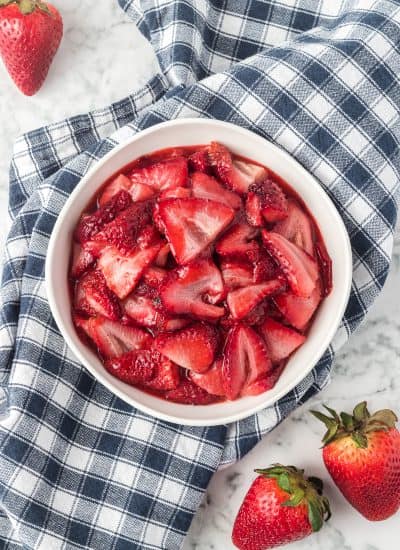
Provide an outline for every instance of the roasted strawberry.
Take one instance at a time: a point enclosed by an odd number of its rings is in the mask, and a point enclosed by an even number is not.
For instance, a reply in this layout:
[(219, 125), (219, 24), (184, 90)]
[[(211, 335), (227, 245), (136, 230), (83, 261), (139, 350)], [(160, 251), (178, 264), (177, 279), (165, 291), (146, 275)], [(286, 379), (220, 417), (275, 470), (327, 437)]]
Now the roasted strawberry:
[(282, 362), (278, 364), (270, 371), (265, 375), (257, 379), (253, 382), (245, 387), (241, 392), (241, 396), (255, 396), (270, 390), (275, 386), (285, 366), (285, 362)]
[(84, 249), (78, 243), (73, 243), (72, 259), (71, 264), (70, 272), (70, 276), (75, 279), (79, 278), (80, 276), (92, 266), (95, 260), (94, 256), (88, 251)]
[(125, 313), (138, 324), (147, 327), (153, 327), (158, 325), (159, 321), (160, 313), (155, 306), (153, 298), (148, 296), (137, 294), (139, 293), (131, 293), (125, 300), (123, 305)]
[(270, 359), (274, 364), (287, 358), (299, 347), (303, 344), (306, 339), (306, 337), (290, 327), (286, 326), (271, 318), (267, 318), (261, 326), (260, 328), (260, 332), (264, 338)]
[(323, 459), (326, 466), (335, 483), (349, 503), (370, 521), (381, 521), (387, 519), (398, 511), (400, 507), (400, 434), (396, 427), (397, 418), (393, 411), (386, 409), (370, 414), (365, 401), (355, 407), (352, 414), (343, 412), (339, 415), (329, 407), (325, 407), (329, 414), (323, 414), (318, 411), (310, 411), (327, 426), (327, 431), (323, 439)]
[(222, 365), (222, 358), (216, 360), (212, 366), (204, 373), (199, 373), (192, 370), (190, 373), (190, 377), (193, 382), (201, 388), (208, 392), (209, 394), (221, 396), (225, 395), (223, 384)]
[(118, 320), (121, 316), (121, 310), (120, 305), (116, 296), (108, 287), (103, 275), (100, 271), (95, 270), (85, 273), (77, 283), (75, 289), (74, 304), (75, 310), (86, 313), (88, 315), (93, 316), (100, 315), (112, 320)]
[(223, 259), (221, 262), (221, 272), (226, 287), (230, 290), (240, 287), (245, 287), (253, 284), (253, 268), (249, 262), (235, 260)]
[(250, 285), (246, 287), (236, 289), (228, 293), (227, 298), (227, 303), (232, 316), (236, 320), (242, 319), (260, 302), (267, 297), (275, 294), (284, 288), (284, 285), (280, 279), (276, 279), (255, 285)]
[(234, 210), (220, 203), (203, 199), (191, 198), (193, 199), (168, 199), (159, 203), (158, 213), (166, 236), (171, 246), (172, 253), (179, 264), (186, 264), (194, 259), (210, 245), (223, 230), (227, 227), (234, 217)]
[(143, 384), (147, 387), (159, 391), (167, 391), (177, 388), (180, 382), (180, 371), (179, 367), (161, 354), (155, 350), (151, 350), (151, 360), (155, 366), (155, 377)]
[(232, 541), (239, 550), (266, 550), (300, 540), (321, 529), (324, 522), (331, 517), (328, 499), (322, 495), (323, 487), (322, 481), (314, 477), (305, 478), (304, 470), (300, 470), (293, 466), (283, 466), (278, 463), (266, 469), (255, 470), (259, 475), (254, 481), (246, 495), (235, 520), (232, 535)]
[[(117, 216), (114, 220), (107, 224), (93, 237), (93, 241), (101, 244), (99, 250), (109, 245), (115, 246), (123, 254), (127, 254), (136, 248), (137, 243), (140, 232), (150, 221), (149, 211), (147, 205), (143, 203), (138, 203), (129, 207)], [(93, 248), (89, 242), (86, 247), (93, 251)], [(156, 231), (153, 226), (149, 226), (152, 231)]]
[(243, 324), (239, 323), (231, 329), (227, 337), (224, 352), (223, 365), (222, 369), (224, 389), (227, 398), (231, 400), (235, 399), (248, 386), (269, 372), (272, 368), (271, 362), (268, 356), (265, 344), (262, 338), (251, 328)]
[(262, 182), (250, 186), (246, 201), (246, 212), (247, 218), (250, 224), (255, 226), (259, 226), (263, 225), (264, 220), (271, 224), (285, 219), (288, 214), (288, 205), (286, 196), (279, 185), (271, 179), (268, 178)]
[(249, 186), (256, 182), (261, 181), (266, 177), (267, 173), (264, 167), (250, 163), (241, 161), (233, 161), (229, 150), (221, 144), (213, 141), (209, 146), (207, 150), (210, 164), (218, 178), (231, 190), (242, 194), (247, 193)]
[(225, 204), (227, 206), (236, 210), (240, 209), (242, 205), (241, 198), (237, 194), (226, 189), (214, 178), (202, 172), (194, 172), (191, 177), (191, 181), (192, 193), (194, 197), (199, 198), (207, 199)]
[(274, 297), (274, 301), (277, 307), (288, 323), (299, 330), (304, 330), (319, 305), (321, 298), (319, 283), (308, 298), (304, 298), (297, 296), (292, 292), (284, 292)]
[(333, 280), (332, 260), (329, 255), (323, 242), (318, 242), (315, 246), (316, 257), (319, 265), (321, 279), (322, 285), (322, 289), (321, 294), (326, 297), (330, 292), (332, 288)]
[(219, 401), (219, 397), (210, 394), (187, 378), (186, 379), (182, 379), (178, 387), (170, 391), (165, 392), (164, 396), (167, 400), (182, 404), (201, 405), (205, 405)]
[[(106, 369), (112, 374), (121, 380), (129, 384), (134, 385), (144, 384), (146, 382), (154, 378), (157, 367), (157, 363), (153, 358), (153, 352), (149, 350), (132, 350), (121, 355), (110, 359), (105, 362)], [(159, 359), (158, 355), (155, 359)]]
[(292, 243), (280, 234), (263, 230), (262, 235), (263, 241), (268, 250), (284, 274), (294, 294), (301, 297), (309, 297), (316, 287), (319, 275), (317, 262), (309, 255), (296, 245)]
[(197, 260), (186, 266), (181, 267), (171, 272), (161, 286), (160, 295), (163, 305), (168, 312), (175, 314), (187, 314), (202, 319), (218, 319), (224, 315), (224, 308), (213, 305), (223, 298), (224, 294), (224, 285), (220, 272), (215, 265), (210, 259)]
[(204, 148), (192, 154), (188, 157), (189, 168), (194, 172), (195, 171), (207, 173), (209, 171), (210, 167), (207, 150)]
[[(144, 271), (142, 276), (145, 283), (154, 288), (159, 289), (162, 282), (165, 278), (168, 272), (164, 269), (157, 266), (150, 266)], [(157, 261), (158, 256), (157, 256), (155, 261)]]
[(216, 331), (212, 326), (201, 323), (199, 323), (170, 334), (163, 333), (155, 338), (153, 346), (161, 353), (175, 363), (187, 369), (201, 373), (208, 369), (213, 362), (218, 341)]
[(79, 328), (83, 330), (87, 335), (95, 344), (102, 356), (107, 359), (121, 355), (127, 351), (151, 347), (152, 339), (150, 334), (140, 328), (125, 326), (117, 322), (108, 320), (101, 317), (93, 317), (88, 319), (79, 318), (75, 318), (75, 322)]
[(314, 239), (312, 226), (309, 218), (296, 202), (293, 200), (289, 200), (287, 208), (287, 217), (274, 226), (274, 232), (278, 233), (301, 248), (310, 255), (314, 255)]
[(173, 188), (168, 188), (161, 192), (158, 199), (160, 201), (173, 198), (190, 198), (192, 195), (192, 191), (190, 188), (186, 187), (175, 187)]
[(113, 246), (106, 247), (98, 261), (97, 266), (102, 272), (106, 280), (108, 286), (120, 299), (124, 299), (132, 292), (139, 280), (143, 272), (156, 257), (160, 249), (160, 244), (146, 249), (142, 249), (138, 248), (129, 254), (125, 255), (121, 254), (117, 248)]
[(81, 218), (75, 232), (75, 236), (78, 242), (83, 243), (93, 238), (104, 226), (112, 221), (115, 217), (132, 203), (132, 200), (128, 192), (122, 190), (103, 206), (98, 209), (92, 214), (84, 214)]
[(233, 258), (240, 258), (246, 261), (254, 262), (258, 258), (259, 252), (259, 244), (254, 239), (257, 235), (258, 231), (245, 223), (238, 223), (231, 227), (219, 240), (216, 245), (216, 250), (221, 256)]
[(156, 191), (162, 191), (169, 188), (183, 187), (187, 185), (188, 177), (188, 168), (186, 159), (177, 157), (161, 162), (156, 163), (140, 169), (135, 169), (128, 175), (133, 184), (143, 184), (152, 188)]
[(282, 274), (276, 263), (268, 252), (261, 250), (260, 253), (254, 263), (253, 274), (253, 282), (257, 284), (266, 281), (276, 278)]

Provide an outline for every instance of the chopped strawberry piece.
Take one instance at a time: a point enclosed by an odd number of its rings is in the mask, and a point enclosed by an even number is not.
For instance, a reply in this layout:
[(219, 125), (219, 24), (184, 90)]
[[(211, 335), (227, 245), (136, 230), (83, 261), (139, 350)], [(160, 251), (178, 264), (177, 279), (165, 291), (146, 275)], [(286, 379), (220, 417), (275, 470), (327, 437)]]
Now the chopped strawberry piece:
[(304, 297), (309, 297), (312, 293), (316, 286), (319, 275), (317, 262), (310, 256), (300, 248), (278, 233), (268, 232), (263, 229), (262, 234), (263, 241), (268, 250), (285, 275), (292, 290), (297, 296)]
[(223, 396), (225, 395), (223, 384), (222, 367), (222, 359), (217, 359), (211, 367), (204, 373), (197, 373), (191, 370), (190, 376), (191, 380), (198, 386), (203, 389), (210, 394), (214, 395)]
[(227, 303), (233, 318), (237, 320), (242, 319), (261, 301), (268, 296), (275, 294), (284, 288), (284, 285), (280, 279), (275, 279), (267, 282), (236, 289), (228, 293), (227, 298)]
[(276, 263), (270, 255), (266, 251), (262, 250), (259, 256), (254, 263), (253, 275), (253, 279), (254, 283), (259, 283), (273, 279), (278, 277), (281, 273)]
[(195, 152), (189, 156), (188, 160), (189, 164), (189, 168), (193, 171), (197, 171), (207, 173), (210, 167), (207, 151), (205, 148)]
[(262, 209), (260, 196), (254, 192), (250, 192), (247, 194), (245, 207), (246, 217), (248, 222), (250, 226), (260, 227), (264, 225), (264, 220), (261, 211)]
[(101, 355), (107, 359), (121, 355), (126, 352), (131, 350), (147, 348), (151, 346), (152, 338), (150, 334), (139, 328), (126, 326), (114, 321), (108, 320), (101, 317), (92, 317), (88, 319), (75, 318), (76, 325), (85, 332), (90, 339), (93, 340)]
[(265, 168), (251, 163), (240, 161), (233, 161), (230, 153), (226, 147), (219, 143), (212, 141), (208, 148), (208, 155), (209, 161), (217, 177), (229, 188), (233, 191), (240, 193), (247, 193), (248, 189), (250, 185), (265, 178), (267, 174)]
[(226, 189), (214, 178), (202, 172), (194, 172), (191, 177), (192, 192), (194, 197), (215, 201), (226, 205), (236, 210), (241, 208), (242, 204), (241, 198), (237, 194)]
[(145, 225), (141, 230), (137, 237), (137, 241), (136, 242), (137, 246), (141, 249), (146, 249), (158, 245), (161, 249), (164, 245), (166, 241), (162, 240), (160, 235), (156, 228), (152, 225)]
[(259, 378), (267, 374), (272, 368), (271, 362), (268, 356), (265, 344), (262, 338), (251, 328), (242, 324), (236, 324), (230, 331), (227, 337), (224, 351), (224, 355), (222, 371), (223, 377), (224, 390), (228, 399), (232, 400), (239, 396), (240, 392)]
[(157, 255), (160, 249), (160, 244), (147, 249), (137, 249), (127, 255), (122, 255), (116, 247), (110, 246), (105, 249), (98, 261), (98, 267), (102, 272), (106, 280), (108, 287), (121, 299), (123, 299), (134, 289), (146, 267), (152, 262)]
[(297, 296), (292, 292), (286, 292), (278, 295), (273, 299), (276, 305), (288, 323), (299, 330), (304, 330), (317, 308), (321, 300), (320, 285), (318, 284), (314, 289), (312, 293), (309, 297), (305, 298)]
[(172, 332), (183, 328), (187, 326), (191, 323), (191, 320), (187, 318), (173, 317), (164, 316), (163, 320), (163, 324), (159, 324), (158, 328), (161, 330), (167, 331), (168, 332)]
[(123, 190), (118, 193), (109, 201), (103, 206), (98, 209), (92, 214), (84, 214), (81, 218), (76, 229), (75, 236), (78, 242), (83, 243), (93, 238), (95, 234), (99, 232), (104, 226), (112, 221), (117, 215), (128, 207), (132, 202), (130, 194)]
[[(109, 245), (115, 246), (122, 254), (126, 254), (133, 250), (136, 246), (139, 233), (146, 224), (150, 222), (150, 218), (147, 205), (143, 203), (138, 203), (131, 206), (122, 212), (112, 221), (104, 226), (102, 230), (97, 233), (93, 238), (94, 243), (99, 243), (99, 250)], [(88, 243), (89, 249), (94, 252), (92, 245)], [(151, 225), (150, 229), (156, 231)]]
[(154, 390), (161, 391), (166, 391), (176, 389), (180, 382), (180, 371), (179, 367), (161, 354), (155, 350), (151, 350), (150, 353), (156, 369), (156, 373), (155, 377), (145, 383), (144, 386)]
[(168, 199), (159, 204), (159, 215), (162, 221), (166, 236), (171, 246), (171, 252), (179, 264), (186, 264), (195, 258), (214, 241), (218, 235), (232, 220), (234, 216), (234, 210), (218, 202), (202, 199)]
[(219, 398), (208, 393), (190, 380), (186, 378), (182, 380), (178, 387), (172, 391), (167, 391), (164, 395), (167, 400), (182, 404), (199, 405), (205, 405), (219, 401)]
[(253, 284), (253, 270), (252, 266), (248, 263), (243, 261), (231, 260), (227, 260), (223, 259), (221, 262), (221, 271), (223, 279), (227, 289), (231, 290), (235, 288), (242, 287)]
[(165, 278), (167, 274), (166, 270), (159, 267), (149, 266), (143, 273), (143, 281), (148, 285), (154, 288), (159, 288), (161, 283)]
[(153, 188), (152, 188), (147, 185), (139, 183), (134, 183), (136, 184), (131, 184), (132, 186), (129, 191), (133, 201), (136, 202), (140, 202), (148, 200), (154, 197), (155, 193)]
[(81, 279), (77, 282), (75, 289), (74, 304), (75, 309), (92, 316), (100, 315), (112, 320), (118, 320), (121, 316), (121, 309), (117, 298), (108, 287), (103, 275), (100, 271), (92, 271), (83, 275)]
[(154, 360), (153, 352), (149, 350), (132, 350), (121, 355), (110, 359), (105, 362), (106, 369), (112, 374), (124, 382), (134, 386), (142, 384), (154, 378), (157, 368), (157, 364)]
[(154, 341), (154, 348), (175, 363), (183, 367), (196, 372), (203, 372), (208, 369), (213, 362), (217, 344), (217, 337), (215, 329), (209, 325), (197, 323), (191, 326), (170, 334), (162, 334), (156, 337)]
[(124, 310), (126, 314), (138, 324), (147, 327), (152, 327), (157, 326), (160, 314), (155, 306), (152, 298), (148, 296), (138, 295), (137, 292), (129, 295), (124, 302)]
[(171, 198), (190, 198), (192, 195), (192, 191), (190, 188), (184, 187), (178, 187), (174, 188), (167, 188), (166, 190), (162, 191), (160, 195), (159, 196), (159, 201), (165, 200)]
[(257, 230), (245, 223), (238, 223), (229, 229), (216, 244), (216, 251), (223, 256), (242, 258), (246, 260), (253, 261), (258, 257), (259, 251), (259, 245), (254, 239), (257, 235)]
[(166, 310), (172, 313), (179, 314), (188, 314), (203, 319), (217, 319), (224, 315), (224, 308), (213, 305), (223, 298), (225, 292), (222, 278), (220, 272), (211, 260), (201, 259), (194, 262), (186, 266), (178, 268), (171, 272), (166, 280), (161, 287), (160, 296), (163, 304)]
[(270, 359), (273, 363), (277, 363), (287, 358), (299, 347), (303, 344), (306, 339), (307, 338), (292, 328), (282, 324), (271, 318), (267, 318), (261, 326), (260, 328), (260, 332), (264, 338)]
[(177, 157), (165, 161), (156, 163), (140, 169), (135, 169), (128, 175), (134, 185), (138, 183), (146, 185), (158, 191), (162, 191), (169, 188), (183, 187), (187, 185), (188, 175), (187, 159)]
[(256, 380), (252, 383), (245, 387), (241, 394), (243, 396), (255, 396), (265, 392), (272, 389), (275, 385), (279, 378), (286, 364), (282, 362), (266, 375)]
[(88, 251), (84, 249), (78, 243), (73, 243), (72, 258), (70, 273), (70, 276), (75, 279), (79, 278), (79, 277), (91, 267), (95, 260), (94, 256)]
[(309, 254), (313, 256), (314, 254), (314, 239), (312, 226), (309, 218), (301, 208), (292, 199), (288, 203), (287, 218), (274, 225), (274, 232), (278, 233), (304, 250)]
[(170, 252), (170, 247), (169, 243), (165, 243), (167, 244), (163, 245), (154, 262), (156, 266), (161, 267), (165, 267), (168, 261), (168, 257)]
[(108, 202), (116, 195), (121, 191), (125, 191), (129, 193), (132, 183), (128, 177), (123, 174), (120, 174), (114, 178), (105, 188), (99, 200), (99, 205), (104, 206)]

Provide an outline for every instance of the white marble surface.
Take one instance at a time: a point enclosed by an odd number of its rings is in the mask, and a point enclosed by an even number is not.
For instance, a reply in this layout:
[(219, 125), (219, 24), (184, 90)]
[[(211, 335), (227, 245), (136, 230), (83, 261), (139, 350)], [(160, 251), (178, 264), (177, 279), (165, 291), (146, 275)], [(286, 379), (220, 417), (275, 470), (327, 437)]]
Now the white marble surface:
[[(397, 239), (393, 266), (386, 287), (370, 314), (368, 320), (338, 357), (331, 385), (315, 399), (294, 413), (238, 464), (216, 474), (211, 483), (203, 504), (194, 521), (184, 546), (184, 550), (229, 550), (231, 526), (241, 501), (255, 475), (252, 470), (277, 461), (296, 464), (326, 480), (327, 492), (331, 499), (334, 517), (320, 533), (289, 547), (293, 550), (396, 550), (400, 535), (400, 516), (379, 524), (368, 523), (351, 508), (332, 486), (322, 464), (319, 443), (322, 427), (309, 416), (308, 410), (325, 402), (335, 407), (349, 409), (355, 402), (367, 398), (372, 407), (391, 406), (399, 412), (400, 380), (397, 375), (400, 353), (400, 303), (398, 289), (400, 270), (400, 235)], [(6, 220), (7, 172), (13, 141), (19, 133), (70, 115), (107, 104), (122, 97), (138, 87), (152, 74), (155, 63), (150, 47), (113, 0), (102, 1), (54, 0), (54, 4), (61, 8), (65, 24), (65, 37), (43, 89), (34, 98), (25, 98), (13, 86), (1, 66), (0, 75), (0, 249), (6, 232)]]

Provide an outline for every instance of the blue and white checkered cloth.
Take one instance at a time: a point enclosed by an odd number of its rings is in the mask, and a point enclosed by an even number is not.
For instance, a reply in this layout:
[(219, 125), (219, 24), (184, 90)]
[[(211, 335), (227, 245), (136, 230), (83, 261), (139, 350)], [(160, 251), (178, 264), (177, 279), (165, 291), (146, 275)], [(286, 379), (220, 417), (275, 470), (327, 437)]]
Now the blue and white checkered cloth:
[[(400, 4), (389, 0), (118, 0), (157, 51), (161, 70), (142, 90), (102, 110), (72, 118), (26, 134), (17, 141), (11, 166), (10, 211), (13, 222), (7, 243), (1, 293), (0, 363), (2, 387), (0, 470), (0, 548), (21, 549), (179, 549), (212, 474), (220, 466), (238, 460), (293, 409), (327, 384), (334, 354), (363, 319), (383, 285), (389, 269), (399, 179), (400, 105)], [(66, 346), (52, 318), (44, 289), (44, 267), (49, 236), (64, 201), (89, 167), (112, 148), (144, 128), (174, 117), (213, 117), (247, 127), (284, 148), (315, 175), (339, 209), (351, 237), (354, 259), (354, 274), (350, 303), (334, 341), (312, 373), (294, 390), (273, 407), (233, 425), (208, 428), (192, 428), (174, 425), (149, 417), (125, 404), (92, 378)]]

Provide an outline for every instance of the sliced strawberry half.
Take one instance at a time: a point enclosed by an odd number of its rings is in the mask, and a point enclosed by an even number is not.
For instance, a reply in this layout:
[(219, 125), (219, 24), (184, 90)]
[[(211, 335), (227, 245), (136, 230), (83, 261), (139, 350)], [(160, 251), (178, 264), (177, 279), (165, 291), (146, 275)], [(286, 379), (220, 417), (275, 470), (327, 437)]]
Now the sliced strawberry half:
[(154, 300), (150, 297), (133, 293), (128, 296), (124, 302), (123, 306), (126, 314), (138, 324), (147, 327), (153, 327), (158, 325), (160, 314), (154, 304)]
[(266, 318), (260, 328), (260, 333), (264, 338), (270, 359), (273, 363), (277, 363), (287, 358), (299, 347), (303, 344), (306, 339), (306, 337), (292, 328), (282, 324), (271, 318)]
[(309, 255), (296, 245), (289, 241), (280, 234), (263, 230), (262, 235), (263, 241), (268, 250), (286, 277), (293, 292), (298, 296), (305, 297), (309, 297), (312, 293), (316, 286), (319, 275), (317, 262)]
[(242, 319), (260, 302), (267, 297), (275, 294), (283, 289), (284, 285), (280, 279), (275, 279), (267, 282), (236, 289), (228, 293), (227, 298), (227, 303), (232, 316), (236, 320)]
[(140, 169), (135, 169), (128, 175), (133, 184), (144, 184), (158, 191), (162, 191), (169, 188), (183, 187), (187, 185), (188, 173), (187, 159), (179, 157), (156, 163)]
[(206, 173), (209, 171), (210, 167), (207, 150), (204, 148), (190, 155), (188, 159), (189, 167), (192, 171), (197, 171)]
[(98, 209), (92, 214), (84, 214), (81, 218), (75, 232), (75, 237), (78, 242), (84, 243), (92, 239), (104, 226), (112, 221), (117, 215), (128, 207), (133, 202), (128, 192), (122, 190), (103, 206)]
[(200, 405), (205, 405), (220, 401), (220, 397), (210, 394), (187, 378), (184, 378), (176, 389), (168, 391), (164, 394), (165, 399), (181, 404)]
[(72, 278), (76, 279), (78, 278), (91, 267), (95, 260), (94, 256), (88, 251), (84, 249), (78, 243), (73, 243), (72, 256), (70, 275)]
[(264, 376), (272, 369), (272, 365), (267, 353), (266, 347), (262, 338), (251, 328), (245, 325), (239, 323), (230, 330), (226, 340), (222, 370), (225, 395), (231, 400), (236, 399), (242, 391), (260, 377)]
[(292, 292), (285, 292), (274, 297), (274, 301), (279, 310), (288, 323), (299, 330), (304, 330), (311, 319), (319, 304), (321, 299), (320, 285), (318, 284), (309, 297), (305, 298), (297, 296)]
[(217, 344), (217, 334), (215, 329), (209, 325), (198, 323), (191, 326), (175, 332), (172, 334), (162, 334), (156, 337), (154, 341), (154, 348), (175, 363), (183, 367), (196, 372), (204, 372), (210, 367), (213, 362)]
[(155, 366), (155, 376), (144, 384), (144, 386), (158, 391), (166, 391), (176, 389), (180, 382), (180, 371), (179, 367), (154, 349), (150, 351), (152, 360)]
[(255, 396), (270, 390), (275, 386), (285, 366), (285, 362), (282, 362), (272, 369), (268, 374), (261, 377), (256, 380), (252, 383), (245, 387), (241, 394), (243, 396)]
[(245, 223), (238, 223), (229, 229), (216, 244), (216, 250), (220, 255), (235, 258), (242, 258), (249, 261), (253, 261), (258, 257), (259, 251), (259, 244), (253, 239), (257, 236), (258, 230)]
[(253, 269), (250, 263), (244, 261), (236, 260), (223, 259), (221, 262), (221, 271), (224, 282), (227, 289), (231, 290), (235, 288), (248, 286), (253, 284)]
[(261, 250), (259, 256), (254, 263), (253, 274), (253, 283), (259, 283), (270, 280), (276, 278), (282, 274), (276, 263), (268, 252)]
[(94, 270), (83, 275), (76, 285), (74, 299), (74, 306), (75, 310), (80, 311), (92, 316), (100, 315), (112, 320), (118, 320), (121, 316), (121, 310), (119, 302), (116, 296), (107, 286), (104, 276), (100, 271)]
[(110, 359), (105, 362), (106, 369), (113, 375), (125, 382), (131, 385), (141, 385), (155, 377), (157, 365), (154, 360), (153, 352), (149, 350), (132, 350), (121, 355)]
[(132, 292), (139, 280), (143, 272), (150, 264), (157, 255), (160, 249), (160, 244), (146, 249), (137, 249), (127, 255), (122, 255), (115, 246), (110, 246), (105, 249), (98, 261), (97, 267), (102, 271), (108, 286), (120, 299), (124, 299)]
[(220, 396), (224, 396), (225, 394), (223, 383), (222, 366), (222, 359), (217, 359), (210, 368), (204, 373), (198, 373), (191, 371), (190, 375), (190, 379), (198, 386), (203, 389), (210, 394)]
[(274, 232), (278, 233), (301, 248), (310, 255), (314, 256), (314, 240), (313, 229), (309, 218), (305, 213), (298, 205), (295, 201), (291, 200), (288, 203), (287, 218), (274, 225)]
[(100, 353), (106, 359), (118, 356), (128, 351), (133, 350), (147, 348), (151, 346), (152, 338), (149, 333), (139, 328), (127, 326), (121, 324), (101, 317), (93, 317), (86, 319), (76, 317), (75, 320), (76, 325), (85, 332), (90, 339), (94, 342)]
[(251, 225), (259, 226), (263, 225), (264, 219), (269, 223), (273, 223), (285, 219), (288, 214), (288, 202), (286, 196), (280, 186), (269, 177), (266, 180), (250, 186), (246, 201), (246, 213), (248, 220)]
[(191, 177), (192, 192), (194, 197), (212, 200), (226, 205), (236, 210), (240, 209), (242, 205), (241, 197), (235, 193), (226, 189), (214, 178), (202, 172), (194, 172)]
[[(100, 252), (104, 246), (114, 245), (122, 254), (126, 254), (136, 248), (138, 237), (144, 226), (150, 222), (150, 217), (148, 207), (145, 203), (138, 203), (131, 206), (119, 214), (114, 220), (107, 224), (93, 237), (93, 241), (98, 244)], [(92, 243), (87, 243), (87, 249), (94, 251)], [(149, 226), (151, 230), (156, 231), (153, 226)]]
[(105, 188), (99, 199), (99, 205), (102, 207), (108, 202), (117, 194), (121, 191), (125, 191), (129, 193), (132, 182), (125, 174), (120, 174), (114, 178)]
[(224, 308), (213, 305), (223, 298), (225, 290), (222, 278), (220, 272), (211, 259), (199, 259), (186, 266), (178, 268), (171, 272), (161, 286), (160, 295), (163, 305), (168, 312), (175, 314), (188, 314), (203, 319), (218, 319), (224, 315)]
[(265, 168), (251, 163), (240, 161), (232, 161), (231, 154), (227, 148), (221, 144), (216, 142), (211, 142), (207, 150), (210, 164), (218, 178), (229, 188), (233, 191), (243, 194), (247, 192), (250, 185), (265, 178), (267, 174)]
[(185, 264), (191, 261), (207, 248), (229, 224), (234, 216), (234, 210), (220, 203), (203, 199), (191, 198), (193, 199), (168, 199), (159, 203), (158, 214), (170, 245), (172, 253), (179, 264)]

